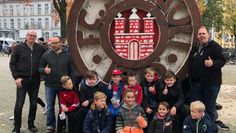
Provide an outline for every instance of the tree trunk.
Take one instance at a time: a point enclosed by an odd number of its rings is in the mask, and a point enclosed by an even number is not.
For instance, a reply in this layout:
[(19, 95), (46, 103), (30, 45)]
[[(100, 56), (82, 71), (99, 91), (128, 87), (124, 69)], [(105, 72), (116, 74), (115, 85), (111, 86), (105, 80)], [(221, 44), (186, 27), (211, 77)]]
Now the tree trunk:
[(66, 38), (67, 29), (66, 28), (66, 13), (62, 13), (60, 17), (61, 25), (61, 36), (62, 38)]

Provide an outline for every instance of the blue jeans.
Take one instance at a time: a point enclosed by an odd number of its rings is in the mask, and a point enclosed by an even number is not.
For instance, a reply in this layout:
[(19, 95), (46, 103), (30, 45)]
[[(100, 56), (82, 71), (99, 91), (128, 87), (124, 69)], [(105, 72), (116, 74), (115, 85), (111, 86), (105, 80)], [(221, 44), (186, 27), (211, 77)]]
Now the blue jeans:
[(22, 118), (22, 110), (25, 100), (26, 93), (28, 93), (30, 105), (28, 117), (28, 127), (32, 127), (34, 125), (34, 121), (36, 117), (37, 105), (37, 100), (39, 88), (40, 83), (40, 79), (38, 78), (26, 77), (28, 78), (23, 78), (22, 82), (22, 86), (21, 88), (17, 88), (16, 95), (16, 99), (14, 111), (14, 124), (15, 128), (19, 129), (21, 128)]
[(213, 125), (213, 131), (214, 133), (217, 129), (217, 125), (216, 127), (215, 121), (217, 117), (216, 106), (216, 100), (220, 89), (220, 85), (204, 86), (199, 84), (201, 83), (198, 82), (192, 82), (190, 88), (190, 102), (196, 101), (198, 100), (202, 101), (205, 105), (206, 107), (206, 111), (209, 115), (212, 121)]
[(205, 104), (207, 113), (208, 113), (212, 120), (215, 121), (217, 116), (216, 115), (216, 100), (220, 89), (220, 85), (218, 86), (206, 86), (202, 87), (204, 93), (203, 94), (203, 103)]
[(199, 100), (203, 102), (204, 103), (206, 107), (206, 111), (209, 115), (211, 117), (212, 121), (215, 121), (217, 116), (216, 115), (216, 109), (215, 104), (216, 106), (216, 100), (220, 89), (220, 85), (205, 86), (201, 85), (197, 82), (193, 82), (192, 84), (191, 82), (190, 93), (190, 100), (191, 102)]
[(59, 88), (55, 88), (49, 87), (45, 85), (45, 94), (47, 106), (46, 105), (47, 109), (47, 127), (51, 129), (55, 129), (56, 125), (55, 110), (55, 106), (56, 96), (57, 96), (59, 100), (59, 93), (61, 90), (60, 86)]

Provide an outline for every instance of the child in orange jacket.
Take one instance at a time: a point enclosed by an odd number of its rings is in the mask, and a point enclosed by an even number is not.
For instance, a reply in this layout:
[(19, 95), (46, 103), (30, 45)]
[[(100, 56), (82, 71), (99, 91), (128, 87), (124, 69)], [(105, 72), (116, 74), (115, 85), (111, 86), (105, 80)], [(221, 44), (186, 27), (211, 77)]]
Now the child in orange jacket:
[(123, 100), (124, 102), (121, 109), (119, 111), (116, 121), (116, 129), (117, 133), (143, 133), (143, 128), (147, 127), (147, 122), (145, 113), (142, 107), (138, 105), (135, 101), (135, 94), (133, 90), (132, 89), (128, 89), (124, 91), (123, 96)]

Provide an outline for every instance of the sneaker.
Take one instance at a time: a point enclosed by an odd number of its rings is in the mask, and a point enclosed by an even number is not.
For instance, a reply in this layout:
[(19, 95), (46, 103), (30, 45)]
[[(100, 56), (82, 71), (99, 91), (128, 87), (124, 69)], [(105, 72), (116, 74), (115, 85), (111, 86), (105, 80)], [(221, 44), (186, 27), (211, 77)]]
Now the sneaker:
[(33, 125), (31, 126), (29, 126), (28, 129), (32, 132), (37, 132), (37, 128)]
[(14, 120), (14, 115), (10, 117), (9, 116), (9, 120)]
[(11, 133), (20, 133), (20, 129), (16, 128), (14, 128)]
[(225, 125), (222, 121), (219, 120), (215, 122), (218, 128), (222, 130), (226, 130), (225, 131), (229, 130), (229, 127)]

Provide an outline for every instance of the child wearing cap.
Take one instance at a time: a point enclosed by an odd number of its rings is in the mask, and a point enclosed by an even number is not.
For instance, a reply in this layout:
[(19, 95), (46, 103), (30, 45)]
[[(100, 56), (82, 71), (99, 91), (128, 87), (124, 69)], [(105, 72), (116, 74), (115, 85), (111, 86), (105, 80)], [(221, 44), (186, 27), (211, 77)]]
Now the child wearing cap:
[(124, 86), (123, 82), (122, 81), (122, 74), (121, 70), (117, 69), (116, 69), (112, 71), (112, 75), (111, 80), (109, 83), (109, 85), (106, 90), (107, 100), (107, 104), (113, 118), (114, 118), (113, 130), (115, 133), (115, 125), (116, 117), (121, 106), (122, 102), (122, 94)]

